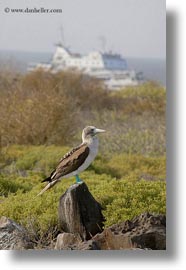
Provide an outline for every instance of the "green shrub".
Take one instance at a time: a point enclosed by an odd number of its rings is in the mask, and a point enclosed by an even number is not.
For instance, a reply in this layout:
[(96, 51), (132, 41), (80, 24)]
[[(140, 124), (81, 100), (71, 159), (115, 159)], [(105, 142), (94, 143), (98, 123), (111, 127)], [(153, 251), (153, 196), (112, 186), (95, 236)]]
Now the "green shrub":
[[(32, 177), (30, 180), (28, 176), (28, 178), (22, 177), (20, 177), (16, 175), (1, 175), (0, 173), (0, 196), (7, 196), (11, 193), (15, 193), (19, 190), (26, 192), (32, 189), (34, 179)], [(38, 178), (37, 176), (34, 178)], [(31, 183), (30, 181), (31, 179)]]
[(144, 178), (150, 176), (155, 177), (151, 180), (165, 180), (166, 174), (165, 176), (166, 168), (166, 158), (164, 157), (145, 157), (141, 155), (130, 155), (123, 154), (119, 155), (116, 155), (111, 158), (107, 165), (111, 172), (112, 169), (116, 173), (118, 177), (127, 177), (131, 175), (136, 175), (137, 179), (135, 180), (139, 180), (140, 178)]
[(143, 181), (134, 182), (123, 180), (119, 180), (117, 184), (113, 188), (115, 194), (114, 198), (112, 202), (106, 206), (106, 210), (104, 212), (105, 218), (106, 216), (106, 221), (105, 226), (109, 226), (115, 223), (122, 222), (120, 221), (131, 219), (136, 216), (144, 212), (159, 213), (166, 214), (166, 197), (165, 182), (158, 181), (156, 182), (149, 182), (142, 180)]
[(14, 145), (6, 148), (3, 148), (2, 151), (1, 161), (4, 165), (4, 169), (6, 172), (13, 173), (25, 172), (29, 173), (34, 171), (36, 172), (40, 172), (44, 175), (45, 175), (51, 172), (55, 167), (59, 161), (62, 156), (71, 148), (67, 147), (63, 147), (51, 145), (52, 146), (34, 146)]
[[(135, 180), (131, 181), (123, 179), (118, 180), (105, 174), (98, 175), (92, 171), (86, 171), (81, 174), (81, 178), (84, 180), (93, 196), (99, 201), (104, 209), (104, 216), (106, 217), (106, 221), (105, 225), (108, 226), (112, 224), (132, 217), (145, 211), (157, 213), (165, 213), (166, 200), (165, 189), (165, 182), (161, 181), (137, 181)], [(48, 191), (39, 197), (35, 197), (41, 190), (45, 184), (40, 183), (41, 177), (30, 176), (25, 178), (25, 183), (29, 183), (29, 189), (16, 189), (6, 198), (3, 197), (0, 206), (0, 215), (4, 215), (15, 220), (25, 226), (39, 237), (43, 237), (50, 230), (57, 225), (57, 211), (59, 199), (60, 197), (70, 185), (74, 183), (75, 179), (76, 178), (64, 179), (52, 189)], [(16, 183), (20, 181), (20, 178), (16, 179)]]
[(119, 155), (113, 155), (111, 159), (98, 156), (91, 166), (91, 169), (95, 171), (98, 175), (104, 173), (112, 176), (118, 178), (124, 178), (130, 180), (130, 179), (137, 180), (143, 179), (148, 180), (165, 180), (166, 176), (166, 159), (164, 156), (156, 157), (147, 157), (140, 155), (133, 155), (121, 154)]
[[(118, 154), (106, 156), (100, 153), (92, 164), (88, 169), (89, 171), (93, 171), (99, 174), (106, 174), (113, 177), (120, 178), (124, 177), (127, 179), (132, 179), (137, 180), (141, 179), (150, 180), (165, 180), (166, 163), (166, 159), (164, 156), (156, 157), (150, 157), (137, 154), (138, 155), (128, 154)], [(70, 148), (69, 147), (49, 146), (15, 146), (15, 145), (3, 150), (4, 158), (2, 161), (4, 164), (4, 168), (3, 170), (7, 173), (13, 174), (17, 173), (23, 175), (27, 175), (38, 174), (43, 177), (44, 177), (50, 174), (52, 170), (54, 170), (60, 159)]]

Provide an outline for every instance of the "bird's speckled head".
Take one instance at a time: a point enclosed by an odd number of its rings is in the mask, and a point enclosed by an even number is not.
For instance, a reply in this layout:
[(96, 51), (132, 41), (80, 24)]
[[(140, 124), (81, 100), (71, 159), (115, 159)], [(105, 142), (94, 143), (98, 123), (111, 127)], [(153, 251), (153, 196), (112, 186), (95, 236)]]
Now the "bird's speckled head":
[(97, 127), (92, 126), (88, 126), (84, 128), (82, 134), (82, 138), (83, 142), (84, 142), (91, 139), (95, 137), (96, 134), (105, 132), (105, 130), (96, 128)]

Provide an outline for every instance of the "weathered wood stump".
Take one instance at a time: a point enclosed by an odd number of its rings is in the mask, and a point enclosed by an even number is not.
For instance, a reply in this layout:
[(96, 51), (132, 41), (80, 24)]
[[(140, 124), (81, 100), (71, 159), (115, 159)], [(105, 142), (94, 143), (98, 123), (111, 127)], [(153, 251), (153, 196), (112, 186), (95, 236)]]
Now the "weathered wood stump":
[(75, 234), (79, 234), (81, 236), (82, 240), (86, 240), (90, 239), (94, 235), (103, 231), (103, 224), (104, 218), (101, 211), (102, 209), (101, 205), (97, 202), (89, 191), (87, 186), (84, 182), (72, 185), (60, 198), (58, 211), (59, 217), (59, 224), (62, 231)]

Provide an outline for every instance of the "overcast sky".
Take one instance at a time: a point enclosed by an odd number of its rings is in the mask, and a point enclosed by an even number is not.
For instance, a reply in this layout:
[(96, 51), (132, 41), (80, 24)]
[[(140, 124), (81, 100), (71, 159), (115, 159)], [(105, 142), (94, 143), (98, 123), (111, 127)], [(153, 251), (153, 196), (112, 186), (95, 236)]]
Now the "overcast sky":
[[(121, 53), (127, 57), (135, 57), (166, 58), (166, 25), (165, 0), (70, 0), (21, 0), (17, 1), (13, 0), (4, 0), (0, 2), (0, 50), (11, 50), (49, 52), (53, 52), (55, 49), (54, 44), (61, 39), (60, 26), (63, 25), (64, 40), (66, 45), (70, 46), (71, 50), (75, 52), (86, 53), (95, 49), (102, 49), (103, 45), (99, 37), (104, 36), (106, 49)], [(32, 13), (14, 13), (10, 12), (6, 13), (3, 9), (8, 8), (37, 8), (62, 9), (62, 13), (42, 13), (36, 14)]]

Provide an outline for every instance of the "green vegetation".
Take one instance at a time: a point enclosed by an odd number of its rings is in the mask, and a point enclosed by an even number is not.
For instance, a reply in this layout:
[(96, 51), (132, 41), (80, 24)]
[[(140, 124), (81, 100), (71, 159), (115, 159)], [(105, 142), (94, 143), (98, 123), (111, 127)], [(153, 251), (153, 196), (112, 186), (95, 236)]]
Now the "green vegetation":
[(0, 92), (1, 96), (0, 103), (0, 216), (4, 215), (15, 220), (26, 227), (35, 241), (40, 241), (57, 230), (57, 208), (60, 195), (76, 180), (72, 178), (64, 180), (41, 196), (36, 198), (36, 196), (44, 186), (40, 181), (52, 171), (61, 157), (71, 148), (80, 142), (82, 128), (90, 124), (108, 130), (101, 138), (99, 155), (90, 167), (80, 175), (86, 183), (90, 191), (103, 207), (103, 213), (106, 218), (105, 225), (106, 226), (131, 218), (143, 212), (166, 213), (166, 184), (165, 180), (166, 162), (165, 121), (166, 92), (164, 88), (152, 82), (136, 87), (131, 87), (115, 92), (110, 92), (104, 89), (101, 83), (80, 74), (62, 73), (52, 74), (39, 71), (30, 74), (20, 75), (0, 73)]
[[(60, 157), (67, 151), (67, 147), (47, 146), (19, 146), (14, 145), (7, 148), (2, 148), (1, 165), (3, 168), (0, 178), (1, 201), (0, 208), (0, 215), (5, 215), (19, 222), (38, 235), (43, 237), (50, 229), (55, 227), (57, 223), (57, 206), (61, 195), (75, 180), (75, 178), (65, 179), (51, 190), (41, 196), (36, 198), (36, 196), (44, 186), (41, 181), (55, 166)], [(99, 156), (97, 158), (87, 171), (83, 172), (81, 176), (88, 186), (94, 197), (100, 202), (104, 209), (104, 214), (106, 218), (105, 226), (127, 219), (134, 217), (136, 215), (146, 211), (158, 213), (165, 213), (166, 198), (165, 193), (165, 157), (152, 157), (148, 158), (141, 155), (137, 155), (115, 154), (111, 159)]]

